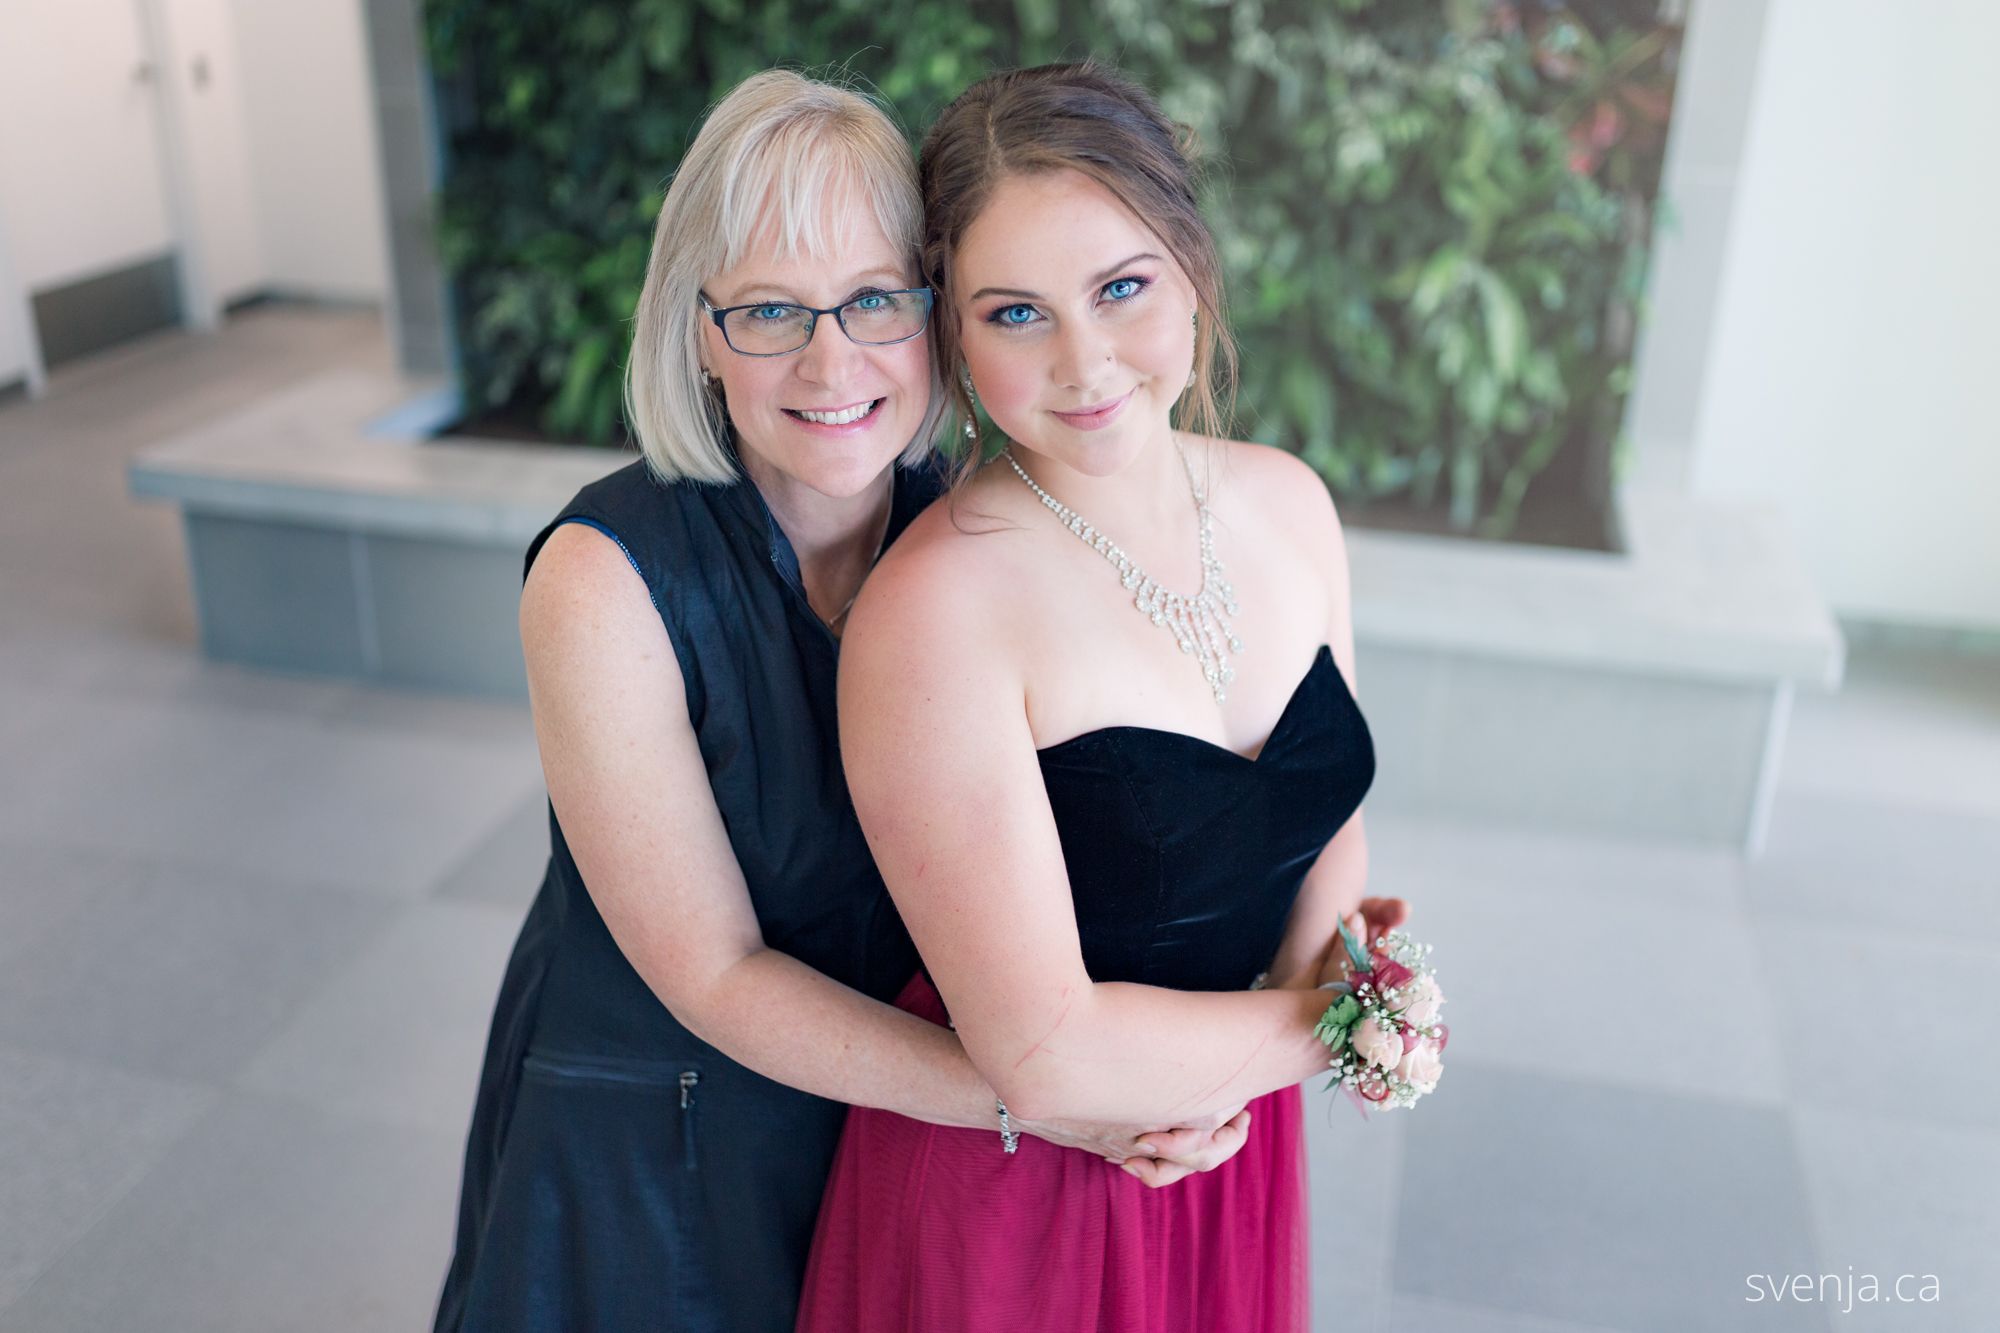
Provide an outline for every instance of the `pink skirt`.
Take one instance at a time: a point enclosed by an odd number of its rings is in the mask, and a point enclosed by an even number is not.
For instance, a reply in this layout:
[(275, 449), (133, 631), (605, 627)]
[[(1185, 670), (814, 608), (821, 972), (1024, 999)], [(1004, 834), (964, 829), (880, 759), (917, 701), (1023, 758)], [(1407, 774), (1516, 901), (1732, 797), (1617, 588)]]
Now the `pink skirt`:
[[(1248, 1144), (1220, 1168), (1155, 1190), (1089, 1152), (1059, 1148), (1024, 1135), (1016, 1155), (1003, 1153), (998, 1129), (939, 1128), (886, 1111), (854, 1108), (847, 1119), (819, 1216), (796, 1328), (803, 1333), (1215, 1333), (1219, 1330), (1305, 1333), (1309, 1316), (1305, 1166), (1299, 1089), (1293, 1086), (1255, 1100)], [(942, 1024), (947, 1016), (933, 986), (919, 973), (899, 996), (897, 1007)]]

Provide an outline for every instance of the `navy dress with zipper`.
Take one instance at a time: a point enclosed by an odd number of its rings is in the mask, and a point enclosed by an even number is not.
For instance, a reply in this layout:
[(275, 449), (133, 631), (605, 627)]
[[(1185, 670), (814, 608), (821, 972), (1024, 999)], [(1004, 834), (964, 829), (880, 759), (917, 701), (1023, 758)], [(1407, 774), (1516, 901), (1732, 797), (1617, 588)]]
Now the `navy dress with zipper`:
[[(791, 1329), (811, 1235), (846, 1107), (775, 1083), (739, 1065), (676, 1022), (619, 950), (592, 901), (551, 809), (551, 859), (502, 981), (469, 1134), (454, 1254), (436, 1316), (437, 1333), (644, 1331), (771, 1333)], [(639, 461), (585, 488), (528, 548), (529, 566), (554, 528), (575, 521), (601, 530), (624, 549), (663, 619), (685, 683), (687, 708), (722, 818), (768, 945), (872, 997), (890, 1002), (915, 971), (919, 959), (872, 864), (839, 767), (835, 698), (836, 639), (808, 605), (795, 554), (754, 485), (663, 484)], [(935, 469), (896, 470), (890, 541), (941, 489)]]

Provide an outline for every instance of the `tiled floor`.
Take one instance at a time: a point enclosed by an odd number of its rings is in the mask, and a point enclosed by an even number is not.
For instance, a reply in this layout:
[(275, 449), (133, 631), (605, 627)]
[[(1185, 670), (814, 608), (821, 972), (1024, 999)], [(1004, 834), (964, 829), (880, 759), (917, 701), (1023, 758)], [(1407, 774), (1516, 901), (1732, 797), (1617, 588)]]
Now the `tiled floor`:
[[(250, 674), (198, 658), (174, 515), (125, 496), (122, 465), (136, 447), (316, 370), (383, 362), (381, 335), (367, 317), (265, 309), (208, 338), (162, 337), (65, 372), (47, 400), (0, 406), (0, 1331), (357, 1332), (424, 1328), (449, 1243), (460, 1145), (490, 999), (546, 840), (531, 730), (520, 708)], [(1989, 1055), (2000, 963), (2000, 660), (1861, 648), (1841, 695), (1799, 703), (1766, 857), (1754, 864), (1683, 847), (1371, 817), (1375, 886), (1410, 898), (1452, 995), (1452, 1073), (1418, 1114), (1364, 1125), (1342, 1104), (1312, 1102), (1319, 1328), (1473, 1333), (1830, 1328), (1977, 1330), (2000, 1326), (2000, 1067)], [(1871, 1275), (1887, 1296), (1899, 1274), (1912, 1297), (1936, 1274), (1935, 1302), (1865, 1302)], [(1772, 1300), (1767, 1283), (1823, 1274), (1815, 1300)], [(1573, 1004), (1559, 1034), (1508, 1020)]]

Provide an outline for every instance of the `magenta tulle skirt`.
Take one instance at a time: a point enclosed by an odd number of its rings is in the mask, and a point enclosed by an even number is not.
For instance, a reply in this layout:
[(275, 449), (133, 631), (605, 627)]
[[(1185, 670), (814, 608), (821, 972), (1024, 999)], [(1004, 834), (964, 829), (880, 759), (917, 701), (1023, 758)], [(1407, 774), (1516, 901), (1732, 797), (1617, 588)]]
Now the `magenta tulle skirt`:
[[(1003, 1153), (997, 1129), (940, 1128), (885, 1111), (855, 1108), (847, 1120), (820, 1212), (797, 1324), (800, 1333), (1217, 1333), (1305, 1333), (1309, 1317), (1306, 1180), (1299, 1090), (1294, 1086), (1255, 1100), (1248, 1144), (1219, 1168), (1156, 1190), (1091, 1154), (1022, 1136), (1016, 1155)], [(897, 1007), (942, 1024), (946, 1013), (935, 990), (921, 973), (904, 990)]]

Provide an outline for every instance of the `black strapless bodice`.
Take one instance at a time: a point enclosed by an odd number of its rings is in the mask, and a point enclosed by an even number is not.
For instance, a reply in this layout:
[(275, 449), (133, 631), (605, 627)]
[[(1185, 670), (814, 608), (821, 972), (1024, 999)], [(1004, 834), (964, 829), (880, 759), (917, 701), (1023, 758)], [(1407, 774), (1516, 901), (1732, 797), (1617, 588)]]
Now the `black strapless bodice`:
[(1093, 980), (1135, 982), (1183, 990), (1242, 990), (1268, 965), (1280, 941), (1301, 881), (1325, 845), (1356, 811), (1373, 780), (1376, 762), (1369, 728), (1328, 648), (1322, 646), (1255, 760), (1188, 734), (1121, 725), (1089, 732), (1039, 751), (1040, 764), (1065, 855), (1086, 967)]

